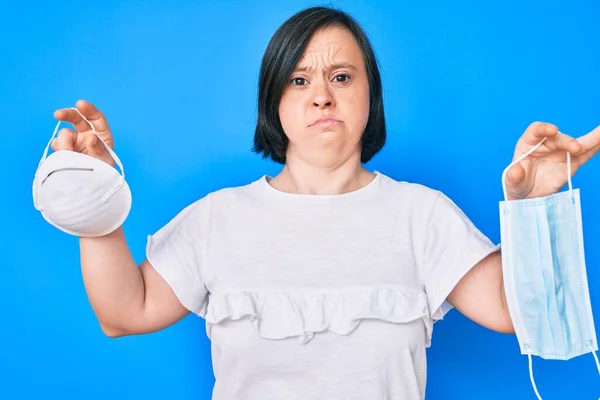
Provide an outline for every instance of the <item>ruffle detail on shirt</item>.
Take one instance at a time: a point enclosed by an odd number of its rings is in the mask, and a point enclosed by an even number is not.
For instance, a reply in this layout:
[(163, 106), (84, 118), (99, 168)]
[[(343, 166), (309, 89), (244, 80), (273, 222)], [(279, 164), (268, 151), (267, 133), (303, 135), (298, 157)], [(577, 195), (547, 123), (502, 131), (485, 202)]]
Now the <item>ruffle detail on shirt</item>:
[(314, 338), (315, 333), (330, 331), (340, 335), (348, 335), (358, 327), (364, 319), (373, 319), (393, 323), (405, 323), (424, 318), (429, 343), (431, 332), (431, 323), (429, 318), (427, 296), (422, 292), (412, 292), (400, 289), (375, 287), (377, 288), (359, 288), (355, 290), (275, 292), (269, 291), (244, 291), (221, 294), (211, 294), (205, 317), (207, 324), (218, 324), (223, 322), (247, 319), (251, 322), (257, 334), (263, 338), (276, 340), (294, 337), (298, 337), (303, 344)]

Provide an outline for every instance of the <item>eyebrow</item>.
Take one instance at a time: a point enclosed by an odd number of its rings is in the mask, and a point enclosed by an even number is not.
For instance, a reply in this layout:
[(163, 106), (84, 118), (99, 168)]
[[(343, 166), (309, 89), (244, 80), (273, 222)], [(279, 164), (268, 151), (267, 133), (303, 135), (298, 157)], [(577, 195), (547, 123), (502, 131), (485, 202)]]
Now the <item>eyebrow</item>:
[[(338, 64), (333, 64), (327, 68), (330, 70), (337, 69), (349, 69), (355, 71), (358, 69), (357, 67), (352, 64), (348, 63), (336, 63)], [(295, 67), (294, 72), (307, 72), (311, 69), (307, 66), (300, 66), (296, 68)]]

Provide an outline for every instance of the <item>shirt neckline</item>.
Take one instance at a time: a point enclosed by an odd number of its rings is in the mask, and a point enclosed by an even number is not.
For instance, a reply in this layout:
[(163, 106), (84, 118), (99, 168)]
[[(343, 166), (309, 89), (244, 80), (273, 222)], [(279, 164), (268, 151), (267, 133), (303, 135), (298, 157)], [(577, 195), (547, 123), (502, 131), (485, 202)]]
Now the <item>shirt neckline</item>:
[(317, 202), (324, 201), (328, 202), (333, 201), (341, 201), (347, 199), (359, 198), (367, 195), (375, 190), (379, 185), (383, 175), (378, 170), (371, 171), (375, 176), (369, 183), (355, 190), (349, 192), (338, 194), (328, 194), (324, 195), (314, 194), (302, 194), (285, 192), (277, 189), (270, 185), (269, 181), (274, 178), (268, 175), (263, 175), (257, 182), (261, 189), (268, 195), (285, 200), (292, 201), (298, 201)]

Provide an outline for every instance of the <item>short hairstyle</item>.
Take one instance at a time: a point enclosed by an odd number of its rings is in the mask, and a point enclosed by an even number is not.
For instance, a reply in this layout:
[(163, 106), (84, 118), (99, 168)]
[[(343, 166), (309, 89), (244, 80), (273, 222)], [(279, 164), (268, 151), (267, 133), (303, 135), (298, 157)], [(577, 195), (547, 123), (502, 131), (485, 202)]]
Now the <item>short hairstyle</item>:
[(258, 115), (254, 138), (253, 151), (280, 164), (285, 164), (288, 139), (283, 130), (279, 114), (279, 106), (285, 88), (292, 73), (296, 67), (314, 33), (325, 28), (336, 26), (347, 29), (354, 37), (362, 51), (369, 85), (370, 107), (368, 121), (361, 139), (361, 162), (366, 163), (383, 148), (386, 140), (386, 131), (381, 80), (376, 57), (366, 33), (355, 19), (343, 11), (327, 7), (312, 7), (301, 11), (291, 17), (280, 26), (271, 39), (262, 58), (258, 87)]

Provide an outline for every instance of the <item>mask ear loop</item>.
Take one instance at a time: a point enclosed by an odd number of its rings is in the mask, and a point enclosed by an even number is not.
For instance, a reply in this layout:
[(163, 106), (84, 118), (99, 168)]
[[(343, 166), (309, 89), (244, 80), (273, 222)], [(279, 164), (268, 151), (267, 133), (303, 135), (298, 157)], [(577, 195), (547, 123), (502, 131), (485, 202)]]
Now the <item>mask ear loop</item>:
[(59, 127), (62, 122), (63, 121), (58, 121), (58, 123), (56, 125), (52, 135), (49, 141), (46, 146), (43, 154), (38, 164), (38, 168), (46, 158), (52, 142), (56, 135)]
[(45, 159), (46, 159), (50, 146), (58, 131), (58, 129), (62, 121), (58, 121), (55, 127), (52, 135), (48, 143), (38, 164), (36, 172), (36, 176), (34, 180), (33, 188), (34, 206), (38, 211), (43, 211), (38, 204), (37, 181), (37, 172)]
[(592, 343), (591, 341), (589, 345), (588, 345), (595, 360), (597, 368), (599, 374), (600, 376), (600, 362), (598, 357), (593, 347)]
[(569, 193), (571, 198), (572, 203), (574, 203), (574, 198), (573, 194), (571, 176), (572, 178), (571, 161), (571, 157), (570, 152), (567, 152), (567, 168)]
[(530, 380), (534, 391), (536, 395), (538, 400), (542, 400), (542, 399), (538, 391), (534, 378), (533, 371), (532, 358), (531, 353), (529, 348), (527, 348), (527, 353), (529, 366)]
[[(518, 163), (524, 159), (539, 148), (547, 139), (545, 136), (538, 144), (533, 147), (528, 151), (517, 159), (508, 165), (504, 170), (502, 174), (502, 183), (504, 199), (505, 201), (508, 200), (506, 185), (506, 175), (509, 169), (514, 165)], [(572, 201), (574, 200), (572, 188), (571, 171), (571, 156), (569, 152), (567, 152), (567, 175), (568, 180), (569, 192)]]

